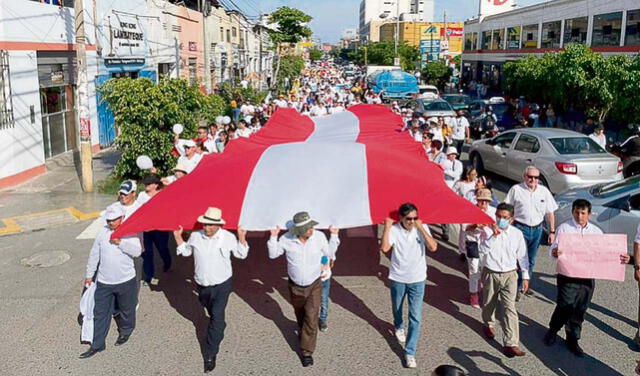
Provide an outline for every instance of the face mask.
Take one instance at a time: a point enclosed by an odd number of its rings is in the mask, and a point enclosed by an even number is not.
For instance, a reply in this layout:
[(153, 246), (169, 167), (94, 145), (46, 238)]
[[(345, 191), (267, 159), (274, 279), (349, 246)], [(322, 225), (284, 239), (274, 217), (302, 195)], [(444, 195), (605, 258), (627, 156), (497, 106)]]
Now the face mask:
[(500, 229), (507, 229), (509, 225), (509, 220), (505, 218), (500, 218), (497, 220), (497, 224)]

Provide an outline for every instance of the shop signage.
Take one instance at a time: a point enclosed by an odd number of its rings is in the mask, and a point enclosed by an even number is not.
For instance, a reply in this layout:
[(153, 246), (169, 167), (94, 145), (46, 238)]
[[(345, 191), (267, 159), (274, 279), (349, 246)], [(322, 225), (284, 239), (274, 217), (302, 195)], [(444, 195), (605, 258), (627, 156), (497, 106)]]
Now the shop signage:
[(56, 70), (58, 71), (52, 71), (50, 76), (51, 80), (51, 83), (55, 84), (59, 84), (64, 83), (65, 80), (64, 75), (64, 71), (60, 70)]
[(146, 47), (147, 41), (146, 37), (145, 22), (143, 18), (139, 18), (134, 15), (129, 15), (120, 13), (114, 10), (109, 17), (109, 33), (104, 33), (107, 40), (103, 42), (106, 47), (104, 56), (105, 60), (105, 65), (126, 64), (144, 64), (144, 60), (146, 55)]
[(195, 42), (190, 41), (188, 44), (189, 48), (189, 51), (197, 51), (197, 43)]

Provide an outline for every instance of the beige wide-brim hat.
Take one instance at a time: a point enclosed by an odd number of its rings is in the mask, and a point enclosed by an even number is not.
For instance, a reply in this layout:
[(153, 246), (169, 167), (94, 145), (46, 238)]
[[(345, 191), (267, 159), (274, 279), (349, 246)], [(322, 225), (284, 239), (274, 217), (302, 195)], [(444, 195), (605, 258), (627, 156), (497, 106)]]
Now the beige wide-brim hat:
[(222, 218), (222, 211), (218, 208), (213, 207), (209, 207), (205, 213), (205, 214), (198, 217), (197, 221), (202, 224), (223, 225), (226, 223)]
[(493, 199), (491, 191), (488, 189), (480, 189), (476, 194), (476, 200), (478, 201), (482, 200), (487, 201), (493, 201)]
[(303, 235), (311, 228), (317, 225), (319, 223), (311, 219), (310, 215), (306, 212), (299, 212), (293, 216), (292, 226), (290, 230), (294, 235), (299, 236)]
[(180, 171), (186, 173), (184, 174), (188, 173), (187, 170), (186, 166), (183, 164), (177, 164), (173, 170), (174, 172), (176, 171)]

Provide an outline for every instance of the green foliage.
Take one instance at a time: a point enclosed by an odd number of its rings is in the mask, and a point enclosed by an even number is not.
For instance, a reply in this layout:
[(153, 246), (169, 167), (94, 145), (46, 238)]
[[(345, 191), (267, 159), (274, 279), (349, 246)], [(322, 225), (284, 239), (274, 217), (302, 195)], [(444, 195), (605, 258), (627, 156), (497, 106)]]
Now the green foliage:
[(311, 62), (314, 62), (322, 59), (323, 55), (323, 51), (317, 48), (314, 48), (309, 50), (309, 58)]
[(277, 46), (281, 43), (296, 43), (305, 38), (311, 37), (312, 31), (307, 25), (312, 19), (312, 17), (298, 9), (282, 6), (277, 9), (269, 15), (268, 24), (276, 24), (276, 30), (268, 29), (268, 32), (275, 46)]
[(279, 56), (280, 66), (278, 72), (277, 80), (277, 84), (280, 89), (283, 89), (285, 84), (285, 78), (288, 78), (290, 83), (291, 81), (299, 76), (304, 68), (304, 61), (302, 57), (296, 56)]
[[(395, 54), (395, 47), (394, 42), (376, 42), (362, 46), (356, 51), (346, 50), (342, 50), (340, 56), (345, 59), (352, 61), (358, 64), (365, 64), (364, 58), (365, 50), (367, 51), (367, 63), (373, 65), (393, 65)], [(402, 41), (398, 46), (398, 54), (400, 57), (401, 66), (403, 70), (415, 70), (420, 57), (418, 48), (413, 46), (408, 45)]]
[(443, 62), (438, 61), (436, 62), (432, 62), (427, 64), (421, 72), (421, 78), (430, 84), (434, 85), (441, 89), (442, 89), (449, 80), (452, 74), (451, 69)]
[(228, 83), (223, 83), (219, 85), (220, 95), (226, 103), (230, 103), (232, 99), (233, 100), (249, 101), (255, 104), (257, 104), (263, 101), (267, 94), (267, 92), (260, 91), (252, 87), (243, 88), (238, 86), (233, 86)]
[(221, 114), (225, 105), (223, 99), (216, 95), (204, 95), (196, 86), (192, 86), (184, 79), (161, 78), (159, 83), (155, 84), (147, 78), (133, 79), (124, 78), (109, 80), (99, 89), (114, 115), (118, 133), (116, 144), (123, 152), (114, 170), (115, 178), (139, 178), (145, 173), (139, 170), (135, 162), (139, 155), (148, 155), (153, 161), (160, 174), (166, 174), (175, 166), (176, 158), (170, 154), (173, 147), (173, 139), (172, 128), (175, 123), (183, 123), (184, 131), (181, 137), (186, 138), (195, 136), (198, 122), (202, 120), (210, 120)]
[(564, 111), (571, 108), (584, 112), (602, 122), (610, 115), (618, 120), (625, 122), (637, 121), (640, 111), (637, 105), (640, 101), (640, 58), (623, 55), (618, 55), (607, 58), (583, 45), (571, 44), (561, 53), (547, 53), (538, 58), (532, 56), (504, 65), (505, 91), (514, 96), (523, 95), (531, 100), (541, 103), (551, 103), (557, 110)]

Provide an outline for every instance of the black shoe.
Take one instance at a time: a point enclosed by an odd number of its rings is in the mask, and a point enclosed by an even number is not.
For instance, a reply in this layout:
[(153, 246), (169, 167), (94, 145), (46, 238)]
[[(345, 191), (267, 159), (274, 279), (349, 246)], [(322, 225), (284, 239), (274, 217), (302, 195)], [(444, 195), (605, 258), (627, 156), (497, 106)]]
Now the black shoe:
[(123, 345), (123, 344), (127, 342), (130, 336), (131, 335), (122, 335), (122, 334), (118, 336), (117, 340), (114, 345), (117, 346)]
[(574, 354), (575, 356), (579, 357), (583, 357), (584, 355), (584, 351), (579, 345), (577, 340), (573, 339), (567, 341), (567, 346), (570, 352)]
[(459, 255), (460, 261), (465, 262), (467, 258), (465, 254), (464, 253), (460, 253)]
[(314, 363), (312, 356), (308, 355), (310, 356), (302, 356), (301, 360), (303, 368), (304, 367), (308, 367), (313, 365)]
[(214, 355), (214, 357), (207, 359), (204, 360), (204, 372), (206, 373), (210, 372), (214, 370), (216, 366), (216, 358)]
[(557, 339), (557, 333), (550, 330), (548, 330), (543, 339), (544, 344), (547, 346), (552, 346), (556, 343)]
[(93, 356), (99, 352), (103, 351), (103, 349), (91, 349), (90, 347), (90, 349), (83, 353), (79, 356), (80, 359), (84, 359), (89, 358)]
[(534, 292), (533, 292), (530, 287), (525, 294), (525, 295), (529, 297), (534, 296)]
[(322, 332), (326, 332), (328, 328), (326, 321), (319, 320), (319, 330)]

